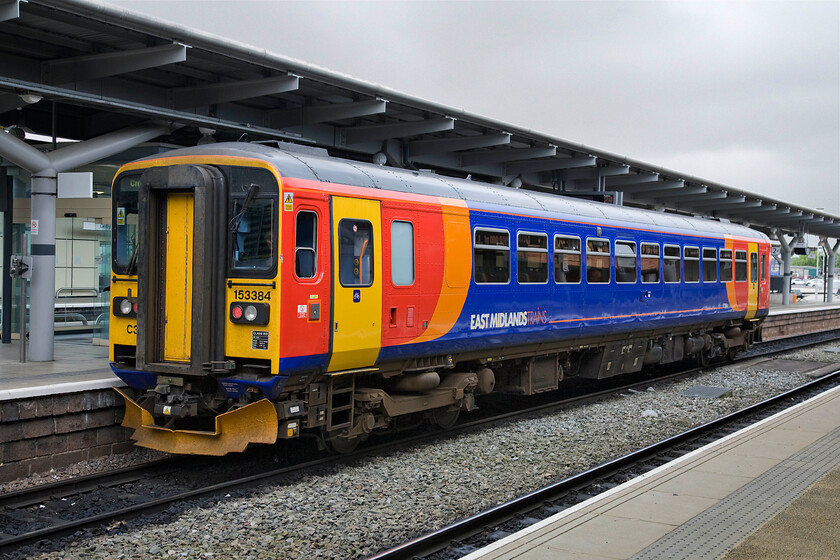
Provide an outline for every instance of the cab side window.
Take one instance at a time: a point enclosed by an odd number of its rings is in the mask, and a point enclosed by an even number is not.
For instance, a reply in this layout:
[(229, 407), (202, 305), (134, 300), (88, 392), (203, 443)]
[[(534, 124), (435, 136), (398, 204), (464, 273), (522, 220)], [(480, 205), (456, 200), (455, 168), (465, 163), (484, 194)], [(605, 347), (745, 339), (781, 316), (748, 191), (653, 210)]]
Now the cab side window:
[(314, 278), (317, 272), (317, 229), (318, 219), (316, 213), (308, 211), (301, 211), (297, 214), (296, 223), (295, 252), (295, 274), (297, 278), (305, 279)]

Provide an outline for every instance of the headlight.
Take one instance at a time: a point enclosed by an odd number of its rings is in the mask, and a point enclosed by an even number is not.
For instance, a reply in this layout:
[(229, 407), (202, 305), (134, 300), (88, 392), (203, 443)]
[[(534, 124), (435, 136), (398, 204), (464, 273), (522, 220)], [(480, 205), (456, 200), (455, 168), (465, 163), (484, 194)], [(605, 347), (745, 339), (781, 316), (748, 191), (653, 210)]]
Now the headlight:
[(252, 305), (248, 305), (244, 310), (244, 318), (249, 322), (253, 322), (257, 317), (257, 311), (256, 307)]
[(121, 297), (115, 297), (113, 301), (113, 312), (114, 316), (119, 317), (134, 318), (137, 314), (137, 307), (136, 298)]

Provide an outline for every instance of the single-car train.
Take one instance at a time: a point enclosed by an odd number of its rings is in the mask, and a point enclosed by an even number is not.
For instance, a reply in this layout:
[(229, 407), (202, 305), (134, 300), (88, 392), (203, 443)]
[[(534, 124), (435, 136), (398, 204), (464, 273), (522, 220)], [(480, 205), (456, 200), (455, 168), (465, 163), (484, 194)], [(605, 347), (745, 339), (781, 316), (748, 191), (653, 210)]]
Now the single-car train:
[(338, 452), (351, 450), (374, 430), (386, 429), (400, 419), (423, 420), (445, 427), (476, 406), (476, 396), (494, 392), (527, 395), (558, 389), (566, 377), (601, 379), (689, 358), (707, 361), (731, 356), (759, 339), (761, 322), (768, 312), (770, 242), (762, 233), (734, 224), (599, 203), (334, 158), (322, 150), (279, 144), (222, 143), (175, 150), (124, 165), (114, 180), (110, 348), (111, 369), (127, 384), (125, 424), (139, 445), (174, 453), (219, 455), (310, 433)]

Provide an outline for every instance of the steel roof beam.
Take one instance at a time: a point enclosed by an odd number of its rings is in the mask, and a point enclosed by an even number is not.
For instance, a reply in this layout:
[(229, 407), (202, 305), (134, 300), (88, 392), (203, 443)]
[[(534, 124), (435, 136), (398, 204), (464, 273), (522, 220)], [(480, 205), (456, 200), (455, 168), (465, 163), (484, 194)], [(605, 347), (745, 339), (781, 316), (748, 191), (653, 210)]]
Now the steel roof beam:
[(268, 78), (209, 84), (201, 86), (177, 88), (170, 90), (173, 108), (180, 109), (209, 105), (283, 93), (299, 89), (299, 77), (286, 75)]
[(674, 194), (653, 198), (657, 201), (669, 202), (674, 202), (679, 204), (696, 202), (710, 200), (718, 200), (727, 198), (728, 194), (723, 192), (708, 191), (704, 193), (694, 195), (682, 196), (678, 193), (672, 193)]
[(607, 179), (606, 186), (611, 189), (624, 190), (624, 187), (633, 188), (638, 186), (643, 187), (649, 186), (649, 184), (658, 182), (660, 177), (658, 173), (638, 173), (634, 175), (630, 175)]
[(5, 21), (17, 18), (19, 17), (19, 0), (0, 0), (0, 21)]
[(483, 134), (476, 136), (413, 141), (409, 145), (409, 157), (415, 157), (430, 154), (435, 154), (488, 147), (509, 144), (512, 136), (508, 133), (501, 133), (497, 134)]
[(742, 205), (746, 204), (746, 198), (743, 196), (729, 196), (726, 198), (718, 200), (717, 199), (706, 202), (701, 200), (692, 204), (692, 208), (705, 208), (709, 207), (712, 208), (720, 206), (728, 206), (736, 204)]
[(292, 110), (277, 112), (272, 115), (270, 121), (272, 127), (281, 128), (309, 124), (315, 124), (376, 115), (385, 113), (387, 109), (387, 101), (382, 99), (375, 99), (362, 101), (345, 103), (335, 103), (327, 105), (313, 106), (307, 106)]
[(434, 118), (425, 120), (361, 126), (349, 128), (344, 131), (346, 145), (359, 144), (413, 136), (437, 132), (449, 131), (454, 129), (455, 119), (448, 117)]
[(597, 163), (597, 159), (593, 156), (586, 156), (582, 157), (574, 157), (558, 158), (549, 160), (526, 162), (517, 162), (506, 165), (506, 173), (511, 174), (541, 172), (588, 167), (594, 167)]
[(582, 180), (599, 180), (611, 176), (621, 175), (629, 173), (629, 167), (622, 165), (607, 166), (591, 168), (576, 168), (568, 170), (563, 173), (563, 179), (567, 181)]
[(676, 195), (699, 194), (707, 192), (707, 187), (685, 187), (684, 181), (678, 180), (662, 180), (664, 181), (646, 182), (640, 182), (636, 184), (623, 184), (611, 185), (607, 182), (607, 187), (611, 190), (620, 190), (627, 194), (634, 195), (653, 196), (661, 193), (664, 191), (680, 191), (672, 194)]
[(168, 44), (149, 48), (74, 57), (58, 60), (49, 61), (42, 63), (42, 78), (44, 82), (53, 85), (75, 82), (107, 77), (186, 61), (186, 46), (182, 44)]
[(796, 211), (788, 214), (777, 216), (773, 216), (772, 220), (774, 223), (781, 222), (787, 222), (791, 221), (800, 222), (807, 222), (815, 216), (811, 215), (807, 215), (800, 211)]
[(776, 212), (777, 208), (775, 204), (768, 205), (763, 202), (759, 201), (761, 205), (757, 207), (744, 209), (743, 211), (738, 209), (721, 209), (721, 213), (732, 214), (752, 214), (772, 212)]
[(460, 155), (461, 166), (466, 167), (528, 160), (546, 157), (552, 157), (556, 155), (557, 149), (556, 145), (547, 147), (535, 147), (519, 149), (500, 150), (480, 152), (466, 153)]

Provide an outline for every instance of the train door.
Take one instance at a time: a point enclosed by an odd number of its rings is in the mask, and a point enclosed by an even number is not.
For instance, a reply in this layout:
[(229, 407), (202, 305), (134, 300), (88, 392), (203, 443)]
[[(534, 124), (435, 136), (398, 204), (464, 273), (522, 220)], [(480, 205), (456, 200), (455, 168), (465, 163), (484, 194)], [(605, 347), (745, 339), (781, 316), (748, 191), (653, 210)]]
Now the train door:
[(222, 350), (216, 334), (223, 303), (219, 274), (224, 274), (223, 257), (223, 228), (215, 227), (216, 213), (224, 211), (224, 180), (217, 170), (203, 166), (182, 166), (176, 170), (153, 168), (143, 173), (141, 180), (138, 226), (138, 261), (137, 362), (139, 370), (153, 364), (153, 371), (200, 374), (204, 372), (202, 364), (218, 359), (216, 353)]
[(162, 302), (163, 318), (163, 361), (180, 362), (189, 362), (190, 358), (192, 289), (193, 245), (194, 234), (193, 230), (194, 196), (191, 192), (175, 192), (165, 194), (164, 213), (164, 230), (162, 234), (162, 268), (165, 272), (163, 286)]
[(751, 319), (755, 317), (758, 304), (760, 282), (759, 281), (759, 262), (758, 244), (754, 243), (748, 243), (748, 259), (749, 271), (748, 286), (747, 309), (746, 319)]
[(382, 245), (380, 207), (379, 201), (337, 197), (332, 197), (333, 285), (333, 312), (331, 330), (331, 356), (328, 368), (330, 372), (368, 367), (374, 365), (378, 357), (381, 344), (382, 292)]
[(770, 256), (770, 250), (769, 245), (764, 244), (759, 247), (759, 279), (757, 300), (759, 308), (766, 310), (769, 305), (770, 281), (770, 272), (769, 268)]

